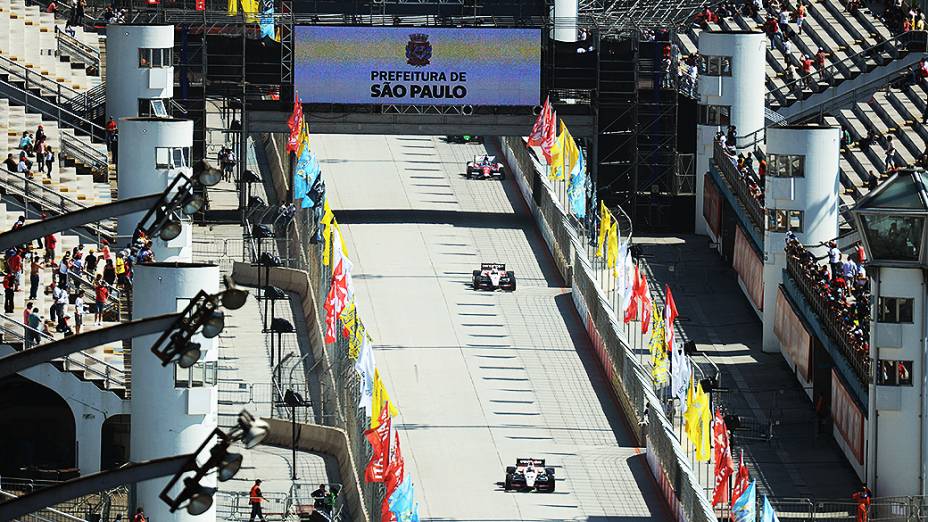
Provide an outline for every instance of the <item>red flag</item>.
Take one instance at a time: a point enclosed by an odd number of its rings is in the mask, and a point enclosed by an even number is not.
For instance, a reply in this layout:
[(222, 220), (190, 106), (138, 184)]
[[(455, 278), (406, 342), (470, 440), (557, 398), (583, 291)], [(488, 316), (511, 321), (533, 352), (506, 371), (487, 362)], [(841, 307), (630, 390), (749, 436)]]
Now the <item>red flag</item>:
[(748, 469), (744, 466), (743, 457), (743, 449), (739, 458), (739, 468), (732, 491), (730, 502), (730, 505), (734, 503), (747, 488), (749, 483)]
[(646, 279), (646, 277), (642, 272), (641, 277), (641, 292), (639, 296), (640, 300), (642, 317), (641, 320), (641, 333), (645, 334), (649, 331), (652, 312), (652, 301), (650, 297), (650, 293), (649, 286)]
[(294, 104), (292, 113), (288, 121), (288, 125), (290, 132), (287, 144), (287, 151), (292, 152), (296, 152), (298, 149), (299, 136), (303, 127), (304, 119), (301, 101), (297, 92), (295, 94)]
[(713, 506), (726, 503), (728, 495), (728, 482), (729, 478), (734, 472), (734, 465), (729, 443), (728, 431), (720, 411), (716, 410), (713, 427), (714, 451), (714, 458), (715, 466), (714, 470), (715, 486), (712, 501)]
[(404, 478), (404, 460), (401, 453), (398, 432), (394, 430), (394, 436), (391, 451), (390, 461), (386, 471), (384, 482), (387, 492), (385, 497), (389, 498), (395, 490), (402, 482)]
[(639, 299), (642, 293), (642, 280), (640, 276), (639, 268), (636, 264), (634, 274), (634, 280), (632, 286), (632, 295), (629, 303), (625, 311), (624, 318), (624, 322), (627, 323), (633, 320), (637, 320), (638, 314)]
[(381, 515), (380, 522), (396, 522), (397, 520), (395, 514), (389, 508), (389, 494), (383, 498), (381, 508)]
[(528, 146), (539, 146), (543, 143), (546, 133), (546, 128), (550, 114), (550, 106), (549, 99), (546, 98), (546, 100), (540, 113), (534, 124), (528, 139)]
[(552, 147), (555, 143), (557, 136), (557, 118), (556, 113), (553, 109), (548, 112), (548, 118), (546, 122), (543, 138), (541, 145), (542, 151), (549, 165), (551, 161), (551, 156), (550, 152)]
[(333, 231), (333, 248), (336, 249), (333, 258), (333, 271), (329, 291), (325, 299), (324, 308), (326, 310), (325, 343), (330, 344), (336, 342), (337, 319), (347, 305), (351, 297), (350, 280), (351, 263), (342, 253), (340, 244), (334, 242), (339, 237)]
[(668, 353), (672, 353), (673, 345), (675, 338), (673, 326), (678, 314), (672, 294), (668, 284), (666, 287), (664, 318), (665, 323), (664, 327), (665, 333), (666, 349)]
[(385, 401), (382, 409), (379, 415), (379, 424), (377, 428), (367, 430), (363, 433), (371, 445), (373, 450), (371, 458), (365, 470), (365, 482), (383, 482), (385, 477), (385, 473), (389, 466), (390, 450), (390, 435), (392, 422), (389, 411), (389, 401)]
[(200, 11), (204, 11), (206, 7), (206, 0), (196, 0), (195, 3), (195, 10)]

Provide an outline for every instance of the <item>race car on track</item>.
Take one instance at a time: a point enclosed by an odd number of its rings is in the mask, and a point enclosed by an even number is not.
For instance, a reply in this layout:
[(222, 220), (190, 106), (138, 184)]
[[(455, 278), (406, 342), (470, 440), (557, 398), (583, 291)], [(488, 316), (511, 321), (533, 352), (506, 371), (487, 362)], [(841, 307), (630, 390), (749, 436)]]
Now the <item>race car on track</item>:
[(498, 289), (512, 291), (516, 291), (516, 279), (513, 271), (506, 271), (506, 265), (501, 263), (481, 263), (480, 270), (473, 270), (473, 280), (472, 284), (474, 290), (494, 290)]
[(467, 163), (466, 172), (467, 178), (486, 179), (494, 177), (501, 179), (505, 179), (505, 173), (503, 164), (496, 161), (495, 156), (484, 155), (482, 156), (474, 156), (474, 160)]
[(483, 139), (479, 136), (463, 135), (449, 135), (445, 137), (446, 142), (451, 143), (481, 143)]
[(515, 466), (507, 466), (504, 487), (505, 491), (516, 490), (532, 490), (540, 492), (555, 492), (555, 470), (550, 467), (545, 467), (545, 460), (533, 458), (517, 458)]

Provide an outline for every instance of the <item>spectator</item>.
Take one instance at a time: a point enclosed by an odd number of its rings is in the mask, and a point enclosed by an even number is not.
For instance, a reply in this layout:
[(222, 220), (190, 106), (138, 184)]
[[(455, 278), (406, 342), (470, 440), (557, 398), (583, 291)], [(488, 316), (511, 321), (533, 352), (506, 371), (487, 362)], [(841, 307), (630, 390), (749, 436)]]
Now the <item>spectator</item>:
[(75, 334), (80, 334), (83, 322), (84, 304), (82, 294), (78, 292), (75, 299), (74, 304), (74, 330)]
[(40, 271), (43, 266), (37, 254), (33, 254), (30, 263), (30, 288), (29, 299), (33, 300), (37, 299), (37, 295), (40, 284)]
[(39, 307), (33, 307), (30, 312), (28, 318), (28, 322), (29, 330), (27, 330), (27, 338), (31, 347), (39, 344), (40, 338), (39, 334), (41, 330), (43, 320), (39, 313)]
[(102, 325), (104, 309), (109, 296), (109, 288), (103, 279), (103, 276), (98, 274), (94, 281), (95, 302), (94, 311), (94, 317), (95, 325)]
[(8, 172), (14, 173), (18, 172), (18, 168), (19, 164), (13, 157), (13, 153), (9, 153), (4, 163)]
[(45, 150), (44, 159), (45, 164), (46, 168), (46, 177), (51, 180), (53, 167), (55, 160), (55, 155), (51, 146), (46, 146)]
[(888, 136), (886, 140), (886, 144), (884, 148), (884, 172), (892, 172), (895, 168), (895, 148), (893, 140), (893, 136)]
[(31, 134), (27, 131), (23, 131), (23, 134), (20, 140), (19, 145), (19, 149), (26, 153), (27, 155), (32, 156), (33, 150), (33, 146), (34, 140)]
[(27, 159), (26, 154), (22, 151), (17, 167), (17, 172), (24, 175), (24, 177), (30, 178), (33, 176), (31, 170), (31, 162)]
[(112, 141), (117, 132), (117, 124), (114, 118), (110, 117), (107, 121), (105, 126), (106, 136), (106, 142), (108, 149)]
[(119, 287), (124, 288), (129, 286), (128, 272), (127, 261), (123, 252), (116, 253), (115, 268), (115, 273)]
[(826, 81), (826, 65), (825, 60), (830, 54), (823, 49), (819, 48), (815, 55), (815, 59), (816, 65), (819, 70), (820, 74), (820, 80), (824, 82)]
[(879, 185), (879, 180), (875, 173), (871, 169), (868, 174), (867, 185), (868, 190), (873, 190)]
[(12, 254), (6, 257), (7, 269), (14, 276), (14, 291), (19, 293), (22, 279), (22, 270), (23, 266), (22, 261), (22, 256), (19, 249), (13, 249)]
[(89, 251), (84, 263), (84, 267), (85, 271), (90, 279), (92, 279), (96, 276), (98, 259), (93, 248), (92, 247)]
[(116, 273), (114, 264), (112, 259), (106, 259), (104, 268), (102, 276), (104, 281), (111, 287), (115, 286), (116, 280)]
[(53, 295), (54, 301), (53, 305), (58, 322), (57, 323), (56, 332), (63, 333), (70, 329), (66, 322), (66, 305), (68, 304), (69, 298), (66, 288), (59, 285), (53, 291)]
[(53, 263), (55, 256), (55, 250), (57, 243), (57, 238), (53, 232), (44, 237), (45, 247), (45, 263)]
[(9, 314), (13, 313), (14, 309), (15, 276), (8, 270), (4, 273), (3, 284), (5, 296), (4, 301), (4, 313)]
[(807, 88), (814, 89), (815, 84), (812, 77), (813, 69), (813, 60), (810, 56), (806, 55), (801, 59), (801, 64), (803, 76)]
[(65, 253), (58, 265), (58, 286), (66, 290), (68, 286), (68, 276), (70, 271), (71, 265), (70, 252), (65, 252)]
[(45, 12), (54, 14), (57, 13), (58, 7), (57, 9), (57, 4), (55, 0), (51, 0), (48, 5)]
[(798, 5), (794, 13), (794, 15), (797, 27), (797, 33), (802, 34), (802, 26), (805, 19), (807, 13), (807, 9), (802, 0), (799, 0)]

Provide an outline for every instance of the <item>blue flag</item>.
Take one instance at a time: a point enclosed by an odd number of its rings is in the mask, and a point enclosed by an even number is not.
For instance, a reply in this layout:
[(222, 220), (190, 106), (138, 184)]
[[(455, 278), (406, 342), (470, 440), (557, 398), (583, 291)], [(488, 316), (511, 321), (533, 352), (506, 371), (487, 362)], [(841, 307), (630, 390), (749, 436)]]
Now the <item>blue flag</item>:
[(304, 148), (304, 151), (298, 159), (294, 172), (294, 200), (302, 200), (306, 195), (312, 184), (308, 182), (308, 178), (307, 173), (311, 158), (311, 153), (309, 153), (308, 148)]
[(398, 521), (409, 521), (415, 508), (414, 495), (411, 474), (406, 473), (402, 482), (396, 489), (390, 497), (388, 503), (390, 511), (394, 513)]
[(774, 510), (767, 497), (765, 495), (764, 497), (761, 516), (761, 522), (779, 522), (776, 514)]
[(582, 148), (578, 148), (578, 159), (573, 169), (570, 174), (570, 182), (567, 190), (568, 194), (570, 210), (578, 219), (584, 219), (586, 215), (586, 167)]
[(261, 37), (264, 38), (275, 39), (275, 28), (273, 16), (274, 12), (273, 3), (270, 1), (268, 6), (262, 13), (260, 20)]
[(753, 479), (748, 486), (740, 496), (736, 500), (732, 506), (732, 512), (735, 522), (756, 522), (756, 493), (755, 482)]

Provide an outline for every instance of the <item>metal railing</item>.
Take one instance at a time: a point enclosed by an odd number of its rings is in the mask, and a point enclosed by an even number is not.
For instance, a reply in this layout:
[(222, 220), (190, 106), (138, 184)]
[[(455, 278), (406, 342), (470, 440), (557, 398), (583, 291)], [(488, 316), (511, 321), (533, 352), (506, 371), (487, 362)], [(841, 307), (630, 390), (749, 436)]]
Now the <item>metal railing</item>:
[(108, 173), (109, 159), (107, 153), (98, 150), (76, 136), (71, 136), (65, 133), (60, 133), (61, 153), (85, 165), (95, 172)]
[(80, 114), (88, 120), (92, 121), (99, 117), (103, 116), (105, 107), (106, 95), (106, 83), (103, 82), (82, 93), (76, 97), (69, 99), (63, 102), (64, 106), (71, 111)]
[[(30, 514), (19, 520), (24, 521), (38, 522), (86, 522), (86, 520), (69, 514), (50, 507)], [(0, 498), (11, 499), (15, 499), (19, 495), (6, 491), (0, 490)]]
[[(800, 77), (777, 87), (773, 87), (767, 91), (766, 105), (778, 104), (782, 108), (816, 94), (869, 71), (871, 67), (868, 61), (877, 59), (876, 66), (886, 65), (879, 60), (883, 53), (889, 54), (889, 61), (895, 60), (911, 52), (928, 52), (928, 31), (911, 31), (893, 37), (813, 72), (809, 74), (800, 74)], [(859, 72), (852, 74), (851, 69), (856, 67)], [(790, 96), (796, 98), (791, 100)]]
[(835, 310), (816, 282), (807, 276), (799, 260), (790, 255), (787, 259), (787, 272), (799, 288), (821, 323), (844, 357), (853, 370), (855, 375), (862, 385), (867, 386), (870, 381), (871, 360), (868, 353), (862, 353), (855, 350), (851, 341), (850, 332), (843, 328)]
[[(48, 117), (57, 121), (59, 125), (71, 128), (100, 142), (104, 141), (106, 136), (105, 129), (80, 115), (74, 111), (86, 113), (92, 108), (87, 104), (91, 102), (84, 94), (69, 87), (46, 75), (0, 56), (0, 71), (4, 71), (8, 77), (1, 83), (15, 92), (6, 92), (11, 100), (21, 103), (29, 110), (35, 110)], [(54, 101), (47, 99), (52, 97)]]
[[(105, 389), (113, 389), (118, 387), (125, 388), (127, 380), (124, 370), (112, 365), (101, 359), (85, 351), (81, 351), (67, 356), (61, 359), (64, 371), (82, 371), (86, 380), (102, 380)], [(32, 328), (3, 314), (0, 318), (0, 333), (4, 342), (22, 343), (23, 349), (29, 349), (30, 345), (26, 341), (26, 332), (32, 332), (38, 340), (37, 345), (55, 341), (54, 337), (41, 331)]]
[(720, 142), (714, 143), (714, 160), (720, 172), (727, 182), (747, 212), (749, 218), (754, 226), (762, 232), (765, 226), (765, 221), (764, 217), (765, 213), (763, 205), (751, 194), (746, 179), (738, 170), (734, 162), (734, 158), (727, 154)]
[(100, 67), (100, 57), (99, 50), (92, 47), (84, 43), (62, 30), (56, 24), (55, 28), (58, 56), (67, 56), (87, 66), (96, 68), (99, 75)]
[[(39, 211), (54, 215), (59, 215), (86, 209), (89, 205), (85, 204), (18, 173), (12, 173), (4, 169), (0, 169), (0, 188), (4, 193), (22, 198), (25, 210), (24, 214), (28, 214), (29, 205), (37, 206)], [(92, 231), (97, 237), (97, 244), (104, 238), (111, 242), (115, 240), (116, 228), (114, 220), (110, 219), (84, 225), (84, 227)]]

